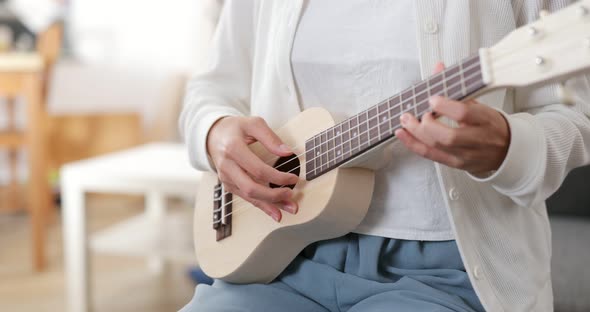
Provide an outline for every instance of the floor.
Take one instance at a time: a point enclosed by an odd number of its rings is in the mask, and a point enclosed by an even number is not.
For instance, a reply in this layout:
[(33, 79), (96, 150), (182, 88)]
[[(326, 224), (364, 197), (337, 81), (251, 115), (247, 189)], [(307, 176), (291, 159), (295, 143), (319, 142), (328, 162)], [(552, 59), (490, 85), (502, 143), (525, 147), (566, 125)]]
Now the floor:
[[(48, 269), (41, 273), (32, 273), (28, 217), (25, 213), (2, 214), (0, 216), (0, 311), (37, 312), (52, 311), (65, 311), (64, 302), (64, 286), (61, 226), (59, 216), (50, 224), (47, 240)], [(170, 264), (165, 274), (155, 274), (148, 272), (145, 259), (99, 254), (91, 254), (93, 281), (93, 311), (144, 311), (149, 312), (176, 311), (189, 301), (192, 296), (194, 288), (186, 273), (188, 266), (184, 264)], [(130, 216), (142, 212), (143, 200), (137, 197), (119, 196), (91, 195), (88, 198), (88, 219), (90, 231), (95, 231)], [(186, 206), (176, 209), (188, 209)]]

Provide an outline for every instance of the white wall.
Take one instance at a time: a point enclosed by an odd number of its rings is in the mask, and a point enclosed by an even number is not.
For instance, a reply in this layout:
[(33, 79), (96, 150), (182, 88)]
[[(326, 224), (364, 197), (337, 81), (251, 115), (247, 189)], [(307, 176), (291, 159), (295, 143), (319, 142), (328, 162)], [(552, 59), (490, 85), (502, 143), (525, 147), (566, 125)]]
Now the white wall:
[(73, 0), (69, 14), (70, 34), (75, 55), (86, 61), (103, 62), (128, 66), (140, 66), (174, 68), (180, 70), (195, 69), (202, 63), (204, 51), (212, 31), (217, 8), (217, 0), (168, 0), (164, 1), (148, 0), (141, 1), (133, 0)]

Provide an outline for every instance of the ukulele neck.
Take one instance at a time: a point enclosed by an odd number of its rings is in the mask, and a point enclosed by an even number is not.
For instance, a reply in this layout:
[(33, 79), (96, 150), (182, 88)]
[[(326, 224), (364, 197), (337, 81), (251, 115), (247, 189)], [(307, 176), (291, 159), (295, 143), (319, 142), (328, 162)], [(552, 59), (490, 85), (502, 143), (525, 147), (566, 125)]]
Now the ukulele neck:
[(416, 84), (393, 96), (319, 133), (306, 141), (305, 147), (306, 163), (306, 180), (312, 180), (393, 138), (396, 130), (401, 127), (399, 117), (405, 113), (411, 113), (419, 119), (426, 113), (431, 111), (428, 100), (431, 96), (438, 95), (457, 100), (463, 99), (485, 87), (479, 55), (475, 55), (421, 82)]

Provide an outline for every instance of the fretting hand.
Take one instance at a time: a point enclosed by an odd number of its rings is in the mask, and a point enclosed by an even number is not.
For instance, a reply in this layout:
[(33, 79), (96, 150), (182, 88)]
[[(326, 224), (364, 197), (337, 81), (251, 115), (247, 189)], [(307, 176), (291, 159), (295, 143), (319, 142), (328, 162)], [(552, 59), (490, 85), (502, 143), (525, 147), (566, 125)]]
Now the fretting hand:
[[(395, 135), (408, 149), (421, 156), (450, 167), (465, 170), (476, 176), (498, 169), (506, 156), (510, 141), (510, 131), (507, 121), (501, 113), (492, 108), (473, 100), (461, 102), (438, 96), (433, 96), (429, 101), (432, 109), (437, 115), (446, 117), (459, 123), (457, 128), (450, 127), (437, 120), (432, 113), (425, 113), (420, 121), (407, 112), (400, 117), (403, 128), (396, 131)], [(440, 71), (445, 67), (439, 63), (436, 72)]]
[(290, 213), (296, 213), (298, 208), (296, 202), (292, 200), (292, 190), (288, 188), (270, 188), (269, 183), (280, 185), (286, 185), (297, 184), (298, 176), (293, 174), (281, 172), (267, 164), (251, 151), (248, 145), (258, 141), (270, 152), (280, 157), (292, 155), (290, 148), (281, 142), (280, 138), (271, 130), (263, 119), (258, 117), (225, 117), (216, 122), (209, 131), (207, 142), (208, 152), (217, 170), (219, 178), (227, 191), (237, 195), (259, 208), (279, 223), (282, 216), (280, 209), (284, 210)]

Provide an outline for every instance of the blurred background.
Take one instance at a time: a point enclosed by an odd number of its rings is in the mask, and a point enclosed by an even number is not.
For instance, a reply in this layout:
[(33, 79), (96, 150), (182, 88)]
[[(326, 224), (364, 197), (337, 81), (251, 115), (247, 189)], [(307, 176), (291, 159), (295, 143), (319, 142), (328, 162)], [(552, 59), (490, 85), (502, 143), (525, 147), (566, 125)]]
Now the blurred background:
[(192, 206), (198, 185), (199, 173), (191, 169), (178, 136), (177, 121), (185, 84), (188, 77), (202, 68), (222, 4), (219, 0), (179, 0), (157, 1), (107, 0), (0, 0), (0, 311), (176, 311), (191, 299), (195, 284), (190, 272), (195, 266), (192, 243)]
[[(200, 174), (190, 168), (185, 149), (178, 137), (177, 120), (187, 79), (203, 68), (222, 5), (222, 0), (145, 0), (0, 0), (0, 311), (176, 311), (191, 299), (196, 282), (208, 282), (196, 269), (192, 243), (192, 208)], [(548, 202), (553, 233), (553, 279), (556, 311), (590, 311), (590, 270), (587, 265), (590, 254), (587, 241), (590, 236), (590, 166), (572, 172), (562, 187)]]

